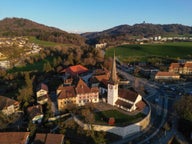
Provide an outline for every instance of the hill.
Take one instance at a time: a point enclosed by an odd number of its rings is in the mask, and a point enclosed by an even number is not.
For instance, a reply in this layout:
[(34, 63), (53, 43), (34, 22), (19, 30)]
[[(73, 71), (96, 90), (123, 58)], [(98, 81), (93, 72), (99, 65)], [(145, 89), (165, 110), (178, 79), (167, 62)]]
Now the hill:
[(188, 35), (186, 36), (192, 35), (192, 27), (179, 24), (169, 24), (165, 25), (155, 24), (141, 23), (143, 24), (136, 24), (132, 26), (128, 25), (123, 25), (117, 26), (113, 28), (100, 32), (84, 33), (81, 35), (84, 36), (87, 40), (87, 42), (91, 44), (100, 43), (106, 42), (111, 43), (118, 41), (125, 42), (134, 40), (135, 38), (152, 37), (160, 35), (163, 36), (171, 36)]
[(45, 25), (37, 23), (27, 19), (19, 18), (6, 18), (0, 21), (0, 37), (6, 37), (25, 36), (35, 36), (37, 39), (42, 40), (55, 42), (60, 43), (70, 44), (83, 45), (85, 44), (85, 42), (84, 38), (77, 34), (74, 34), (68, 33), (57, 28), (45, 26)]

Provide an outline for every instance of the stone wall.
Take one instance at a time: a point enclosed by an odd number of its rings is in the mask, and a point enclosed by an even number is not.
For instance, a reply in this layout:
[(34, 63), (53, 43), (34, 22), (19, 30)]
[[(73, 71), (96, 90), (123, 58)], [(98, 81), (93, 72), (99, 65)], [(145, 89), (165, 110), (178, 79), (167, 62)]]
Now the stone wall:
[[(145, 118), (138, 122), (124, 127), (111, 126), (105, 125), (95, 125), (93, 124), (92, 126), (95, 131), (101, 131), (108, 132), (121, 136), (123, 138), (133, 134), (141, 131), (145, 129), (149, 124), (150, 123), (151, 111), (149, 104), (145, 101), (149, 107), (149, 112)], [(82, 127), (85, 129), (83, 130), (87, 130), (91, 128), (91, 125), (87, 124), (85, 124), (79, 120), (79, 119), (74, 116), (74, 120)]]

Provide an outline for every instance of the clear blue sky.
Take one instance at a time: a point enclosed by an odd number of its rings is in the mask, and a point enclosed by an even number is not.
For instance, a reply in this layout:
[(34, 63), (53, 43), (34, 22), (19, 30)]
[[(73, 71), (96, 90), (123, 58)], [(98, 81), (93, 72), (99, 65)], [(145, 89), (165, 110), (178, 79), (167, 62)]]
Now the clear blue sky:
[(29, 19), (36, 22), (50, 26), (56, 27), (66, 31), (76, 31), (80, 32), (93, 31), (101, 31), (118, 25), (125, 24), (132, 25), (136, 23), (142, 23), (144, 20), (146, 23), (163, 24), (170, 24), (175, 23), (187, 25), (192, 26), (192, 0), (0, 0), (0, 20), (1, 20), (7, 17), (16, 17)]

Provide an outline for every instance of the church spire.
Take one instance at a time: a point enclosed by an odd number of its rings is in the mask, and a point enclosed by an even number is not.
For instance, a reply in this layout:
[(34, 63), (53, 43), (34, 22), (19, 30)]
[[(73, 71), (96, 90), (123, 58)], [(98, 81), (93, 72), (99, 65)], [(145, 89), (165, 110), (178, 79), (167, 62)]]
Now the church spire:
[(114, 51), (114, 55), (112, 67), (111, 74), (110, 81), (114, 83), (117, 83), (117, 75), (116, 64), (115, 53), (115, 49)]

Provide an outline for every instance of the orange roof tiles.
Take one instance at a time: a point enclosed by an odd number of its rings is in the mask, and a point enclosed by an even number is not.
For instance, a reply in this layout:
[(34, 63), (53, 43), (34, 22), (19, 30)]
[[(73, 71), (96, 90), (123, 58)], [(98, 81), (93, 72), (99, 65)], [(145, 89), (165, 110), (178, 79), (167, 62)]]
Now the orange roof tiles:
[(47, 134), (47, 138), (46, 139), (45, 144), (63, 144), (64, 140), (64, 135), (62, 134), (49, 134), (51, 133)]
[(46, 134), (42, 133), (37, 133), (35, 136), (35, 138), (33, 142), (33, 144), (39, 144), (44, 143), (46, 138)]
[(192, 68), (192, 62), (186, 62), (184, 65), (184, 67)]
[(164, 72), (158, 71), (160, 72), (157, 72), (156, 76), (180, 76), (178, 74), (171, 72)]
[(49, 134), (51, 133), (47, 134), (42, 134), (38, 133), (37, 135), (36, 133), (35, 140), (34, 138), (33, 144), (41, 144), (39, 143), (48, 144), (63, 144), (64, 140), (64, 135), (62, 134)]
[(1, 132), (0, 135), (0, 144), (26, 144), (27, 138), (28, 140), (29, 132)]
[(170, 68), (170, 69), (179, 68), (180, 68), (180, 63), (171, 63)]
[(61, 71), (61, 73), (66, 72), (72, 74), (70, 75), (75, 75), (83, 73), (88, 71), (89, 70), (85, 67), (81, 65), (74, 65), (76, 66), (71, 66)]

